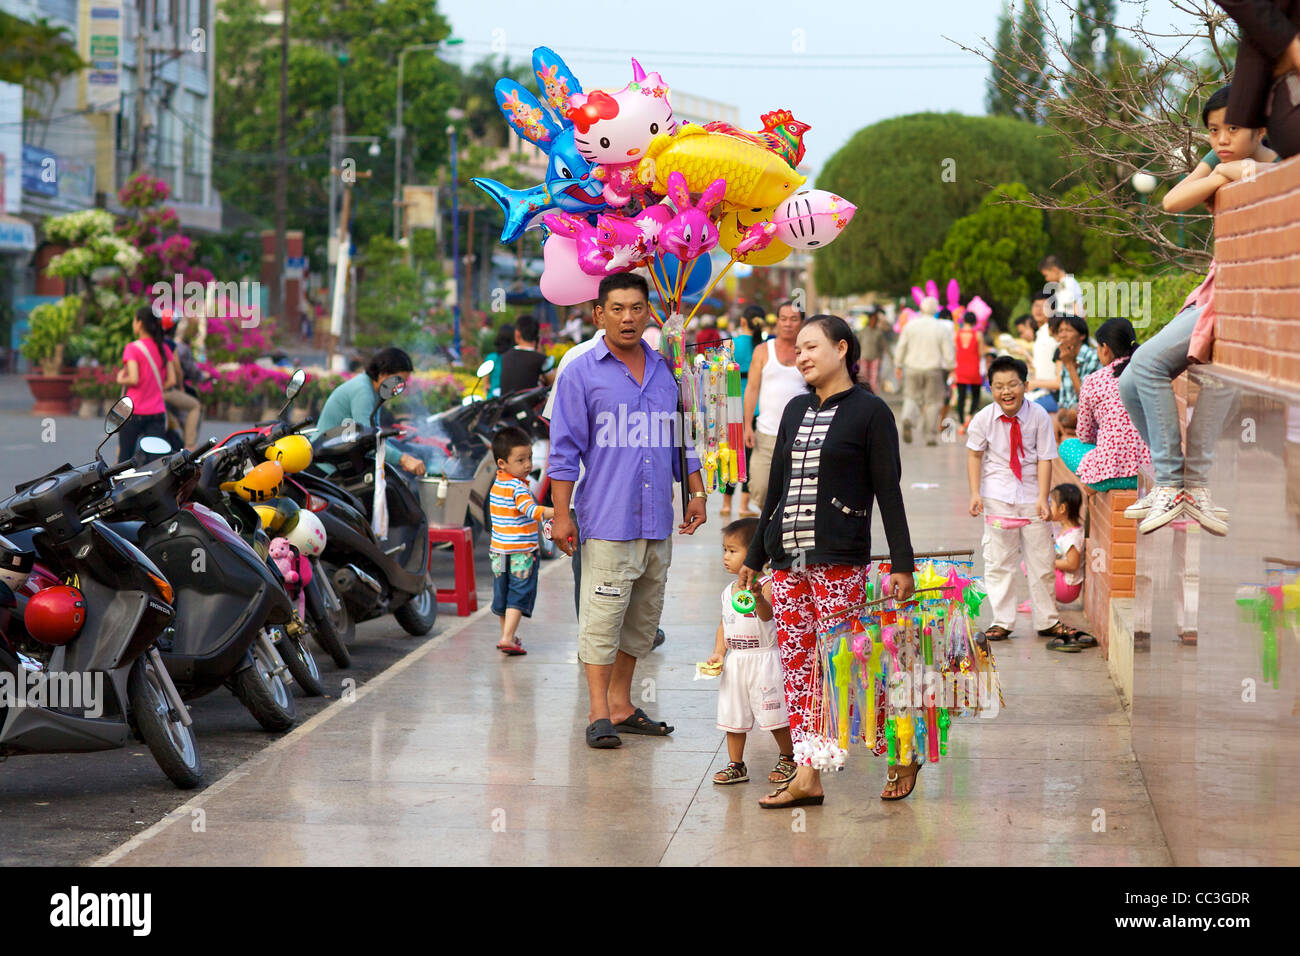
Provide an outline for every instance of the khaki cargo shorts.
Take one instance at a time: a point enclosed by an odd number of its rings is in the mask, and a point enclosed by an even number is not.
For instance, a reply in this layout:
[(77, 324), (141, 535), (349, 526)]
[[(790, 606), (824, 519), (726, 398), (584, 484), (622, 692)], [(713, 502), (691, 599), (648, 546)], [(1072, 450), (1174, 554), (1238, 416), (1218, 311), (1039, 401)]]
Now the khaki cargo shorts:
[(619, 650), (639, 659), (652, 650), (664, 603), (668, 567), (671, 561), (672, 536), (660, 540), (639, 539), (624, 541), (589, 539), (582, 542), (582, 592), (580, 596), (578, 623), (578, 656), (581, 663), (612, 666)]

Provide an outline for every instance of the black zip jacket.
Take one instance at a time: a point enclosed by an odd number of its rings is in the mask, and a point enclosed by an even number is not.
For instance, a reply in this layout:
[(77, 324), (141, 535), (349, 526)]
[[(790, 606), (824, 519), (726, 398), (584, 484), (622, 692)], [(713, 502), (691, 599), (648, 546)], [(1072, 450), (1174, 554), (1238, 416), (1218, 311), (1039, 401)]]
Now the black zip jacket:
[[(803, 551), (803, 564), (865, 565), (871, 562), (870, 532), (873, 501), (879, 503), (893, 572), (913, 572), (914, 559), (901, 490), (901, 460), (894, 416), (884, 401), (859, 386), (831, 396), (820, 406), (814, 393), (792, 399), (786, 406), (776, 438), (766, 500), (745, 563), (756, 571), (769, 561), (774, 569), (789, 569), (798, 551)], [(813, 445), (821, 451), (815, 467), (804, 467), (803, 485), (805, 502), (787, 502), (794, 473)], [(800, 521), (806, 530), (811, 522), (811, 547), (805, 546), (810, 532), (803, 530), (799, 547), (788, 547), (793, 521)], [(822, 420), (830, 409), (835, 409), (827, 427), (813, 429), (809, 413), (821, 413)], [(815, 482), (815, 504), (811, 499), (811, 482)], [(803, 437), (811, 438), (811, 445), (805, 446)]]

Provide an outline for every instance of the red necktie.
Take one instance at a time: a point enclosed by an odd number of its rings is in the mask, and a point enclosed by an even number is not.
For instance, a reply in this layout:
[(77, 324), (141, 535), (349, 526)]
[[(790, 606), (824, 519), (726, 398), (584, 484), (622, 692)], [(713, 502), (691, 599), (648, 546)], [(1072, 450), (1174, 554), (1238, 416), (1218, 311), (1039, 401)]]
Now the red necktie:
[(1000, 416), (1001, 421), (1010, 423), (1010, 467), (1019, 482), (1022, 478), (1021, 456), (1024, 450), (1020, 425), (1017, 417), (1004, 415)]

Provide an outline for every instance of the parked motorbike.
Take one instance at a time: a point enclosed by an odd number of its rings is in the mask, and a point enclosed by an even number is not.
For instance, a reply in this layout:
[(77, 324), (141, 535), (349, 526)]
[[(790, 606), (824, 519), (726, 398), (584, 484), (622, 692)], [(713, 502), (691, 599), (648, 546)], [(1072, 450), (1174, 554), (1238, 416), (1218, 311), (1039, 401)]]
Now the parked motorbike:
[[(8, 572), (0, 590), (0, 628), (0, 679), (15, 685), (20, 698), (0, 700), (0, 758), (11, 754), (97, 751), (125, 747), (133, 735), (143, 740), (165, 774), (181, 789), (192, 789), (202, 781), (201, 761), (187, 710), (155, 644), (175, 620), (173, 586), (149, 557), (99, 519), (113, 476), (132, 469), (131, 461), (110, 468), (101, 457), (102, 441), (91, 463), (76, 467), (67, 465), (19, 486), (0, 506), (0, 542), (0, 562)], [(57, 702), (33, 704), (24, 694), (31, 681), (43, 682), (46, 690), (82, 688), (80, 707), (61, 694)], [(133, 411), (131, 399), (123, 397), (111, 409), (105, 423), (106, 441), (121, 428)], [(38, 557), (43, 568), (41, 586), (25, 587)], [(10, 584), (23, 590), (20, 601)]]
[[(437, 611), (436, 591), (428, 573), (429, 552), (428, 523), (411, 476), (388, 462), (381, 441), (404, 433), (402, 427), (377, 425), (381, 407), (404, 388), (400, 376), (391, 376), (380, 383), (379, 398), (368, 428), (351, 421), (314, 438), (314, 463), (294, 478), (305, 492), (328, 500), (326, 530), (329, 537), (320, 561), (353, 621), (364, 621), (390, 612), (408, 633), (421, 636), (434, 627)], [(376, 506), (385, 509), (386, 515), (375, 513)]]
[[(278, 573), (215, 511), (191, 499), (200, 477), (199, 457), (210, 451), (216, 440), (210, 440), (196, 452), (184, 450), (153, 460), (145, 470), (123, 473), (96, 513), (161, 567), (175, 589), (176, 620), (160, 641), (161, 657), (184, 699), (196, 699), (227, 685), (266, 730), (287, 731), (296, 721), (296, 706), (291, 692), (292, 672), (277, 647), (277, 641), (294, 656), (310, 655), (293, 626), (292, 606)], [(145, 453), (158, 454), (163, 448), (141, 445)]]
[[(356, 630), (346, 607), (334, 590), (330, 575), (320, 558), (345, 516), (323, 496), (309, 493), (299, 479), (311, 460), (310, 443), (299, 434), (311, 428), (314, 420), (310, 418), (294, 426), (284, 419), (285, 413), (306, 380), (301, 368), (294, 373), (286, 389), (286, 402), (274, 422), (230, 435), (216, 447), (220, 453), (205, 461), (203, 473), (194, 497), (223, 515), (229, 523), (272, 563), (270, 532), (286, 538), (300, 553), (298, 582), (285, 582), (301, 621), (341, 669), (351, 665), (347, 645)], [(284, 474), (275, 496), (255, 504), (244, 499), (234, 486), (249, 470), (270, 459), (280, 464)], [(284, 655), (296, 680), (302, 685), (301, 666), (316, 666), (308, 651), (306, 656)], [(306, 448), (306, 455), (280, 456), (276, 449), (287, 440), (298, 441)], [(305, 678), (308, 687), (320, 686), (318, 670)], [(364, 519), (357, 513), (354, 524), (364, 525)], [(333, 489), (335, 496), (344, 495), (339, 489)], [(292, 626), (285, 631), (299, 632)]]

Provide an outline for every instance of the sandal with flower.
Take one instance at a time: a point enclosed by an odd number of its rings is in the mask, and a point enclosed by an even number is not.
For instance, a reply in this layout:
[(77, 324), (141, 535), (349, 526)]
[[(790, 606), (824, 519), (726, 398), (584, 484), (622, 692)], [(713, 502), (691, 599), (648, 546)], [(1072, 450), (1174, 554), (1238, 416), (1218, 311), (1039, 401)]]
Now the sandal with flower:
[[(915, 763), (905, 766), (890, 766), (886, 784), (881, 794), (882, 800), (900, 800), (905, 798), (911, 793), (915, 786), (920, 767), (920, 763)], [(911, 771), (906, 774), (898, 771)]]

